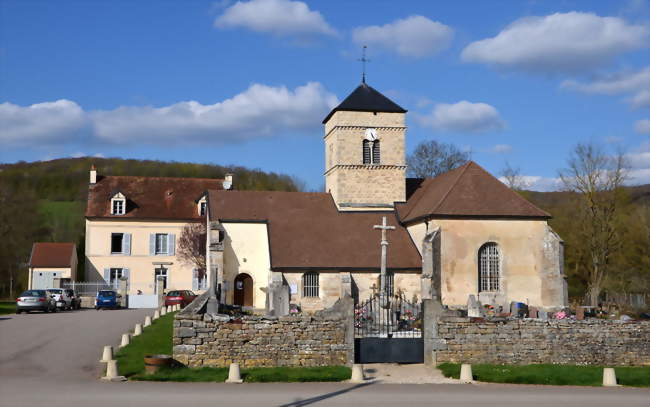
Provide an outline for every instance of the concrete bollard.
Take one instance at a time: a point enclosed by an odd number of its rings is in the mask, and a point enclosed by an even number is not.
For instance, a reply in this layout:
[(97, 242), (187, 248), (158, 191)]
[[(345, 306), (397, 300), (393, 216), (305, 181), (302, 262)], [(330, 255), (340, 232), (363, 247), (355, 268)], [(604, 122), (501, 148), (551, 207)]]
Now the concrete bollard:
[(100, 362), (106, 363), (113, 359), (113, 350), (112, 346), (104, 346), (103, 351), (102, 360), (101, 358)]
[(144, 321), (144, 325), (142, 326), (146, 327), (150, 326), (152, 324), (152, 320), (150, 316), (146, 316)]
[(130, 334), (126, 333), (122, 335), (121, 341), (120, 348), (124, 347), (130, 344)]
[(162, 316), (166, 315), (167, 311), (167, 308), (163, 306), (161, 309), (160, 315)]
[(618, 386), (616, 377), (615, 370), (614, 368), (604, 368), (603, 373), (603, 384), (601, 384), (605, 387), (609, 387)]
[(115, 360), (111, 360), (107, 362), (106, 372), (106, 376), (101, 378), (103, 379), (101, 380), (112, 381), (126, 381), (126, 378), (123, 376), (119, 376), (118, 371), (117, 365), (117, 361)]
[(363, 371), (363, 366), (360, 364), (353, 364), (352, 368), (352, 372), (350, 382), (353, 383), (362, 383), (366, 380), (365, 379)]
[(241, 379), (240, 372), (240, 368), (238, 363), (231, 363), (229, 367), (229, 373), (228, 378), (225, 383), (241, 383), (244, 381)]
[(462, 364), (461, 367), (460, 377), (460, 381), (463, 383), (473, 383), (473, 376), (472, 371), (471, 364)]
[(158, 320), (156, 319), (160, 318), (160, 311), (158, 310), (156, 310), (153, 315), (152, 320)]
[(142, 324), (135, 324), (133, 336), (140, 336), (138, 335), (142, 334)]

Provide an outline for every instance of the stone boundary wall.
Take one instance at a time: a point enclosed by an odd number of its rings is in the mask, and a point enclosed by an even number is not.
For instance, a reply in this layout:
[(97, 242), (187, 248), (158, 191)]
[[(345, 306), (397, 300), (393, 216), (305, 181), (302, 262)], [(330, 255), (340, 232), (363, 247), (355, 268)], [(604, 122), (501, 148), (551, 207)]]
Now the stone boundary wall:
[(247, 316), (239, 317), (217, 314), (180, 313), (175, 316), (173, 332), (173, 359), (189, 367), (209, 366), (214, 367), (227, 367), (231, 363), (239, 363), (241, 367), (276, 366), (321, 366), (350, 364), (353, 356), (353, 320), (350, 312), (322, 312), (312, 315), (273, 317)]
[(552, 320), (528, 319), (500, 321), (474, 320), (471, 323), (469, 318), (459, 318), (443, 317), (438, 320), (437, 331), (436, 362), (510, 364), (564, 364), (613, 366), (618, 365), (650, 365), (650, 321), (623, 322), (592, 319), (579, 321), (575, 320)]

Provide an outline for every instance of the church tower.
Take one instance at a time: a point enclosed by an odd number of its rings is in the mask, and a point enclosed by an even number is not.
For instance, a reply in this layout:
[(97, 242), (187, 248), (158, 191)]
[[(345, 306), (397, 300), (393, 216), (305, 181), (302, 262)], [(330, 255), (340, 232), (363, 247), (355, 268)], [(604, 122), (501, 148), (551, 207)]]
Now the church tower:
[(405, 116), (407, 111), (368, 85), (364, 81), (340, 104), (331, 111), (323, 121), (325, 128), (325, 167), (326, 191), (331, 193), (335, 202), (340, 210), (382, 210), (393, 209), (394, 202), (405, 202), (405, 135), (406, 131)]

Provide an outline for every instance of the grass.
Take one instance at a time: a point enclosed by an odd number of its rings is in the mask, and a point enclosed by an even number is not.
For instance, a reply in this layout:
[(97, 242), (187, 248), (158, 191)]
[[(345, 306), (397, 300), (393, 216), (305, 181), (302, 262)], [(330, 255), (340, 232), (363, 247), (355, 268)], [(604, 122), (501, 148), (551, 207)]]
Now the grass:
[[(214, 368), (210, 367), (196, 368), (183, 367), (163, 369), (154, 374), (146, 374), (144, 368), (144, 354), (172, 354), (173, 313), (170, 313), (153, 322), (151, 326), (144, 329), (143, 334), (132, 338), (130, 344), (117, 352), (115, 357), (118, 362), (120, 375), (126, 376), (131, 380), (157, 381), (194, 382), (224, 382), (228, 376), (228, 368)], [(351, 368), (344, 366), (326, 366), (322, 367), (283, 367), (242, 369), (241, 374), (245, 382), (335, 382), (349, 379), (351, 375)]]
[(12, 314), (16, 312), (16, 303), (13, 301), (1, 301), (0, 304), (0, 315)]
[[(516, 366), (509, 365), (476, 364), (471, 366), (474, 379), (483, 382), (527, 384), (562, 385), (597, 386), (602, 386), (603, 367), (595, 366), (555, 365), (545, 364)], [(617, 377), (619, 385), (641, 387), (650, 387), (650, 366), (644, 367), (615, 367)], [(438, 366), (446, 377), (460, 378), (460, 364), (445, 363)]]

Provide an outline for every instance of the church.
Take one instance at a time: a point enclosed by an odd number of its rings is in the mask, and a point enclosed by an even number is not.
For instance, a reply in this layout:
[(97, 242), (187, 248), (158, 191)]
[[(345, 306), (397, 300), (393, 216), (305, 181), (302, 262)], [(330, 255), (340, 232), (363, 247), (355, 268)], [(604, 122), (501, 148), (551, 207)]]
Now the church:
[(221, 302), (265, 310), (270, 283), (287, 286), (291, 303), (302, 311), (309, 312), (331, 307), (351, 287), (351, 295), (359, 302), (377, 293), (379, 285), (382, 231), (375, 227), (385, 221), (395, 228), (387, 231), (386, 290), (391, 294), (417, 299), (428, 295), (421, 275), (433, 269), (442, 303), (451, 308), (464, 308), (471, 294), (484, 304), (506, 305), (515, 300), (548, 311), (568, 306), (566, 278), (563, 272), (563, 242), (547, 223), (551, 215), (538, 208), (472, 161), (435, 178), (411, 179), (406, 177), (405, 143), (407, 111), (364, 82), (324, 118), (324, 162), (325, 192), (240, 191), (235, 187), (209, 189), (206, 194), (207, 248), (207, 272), (217, 288)]

